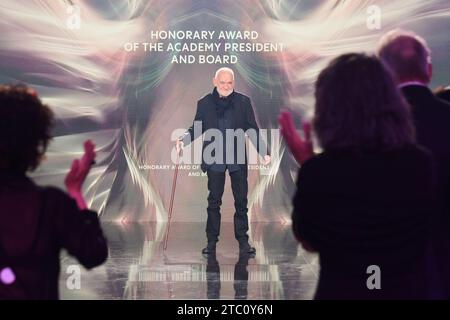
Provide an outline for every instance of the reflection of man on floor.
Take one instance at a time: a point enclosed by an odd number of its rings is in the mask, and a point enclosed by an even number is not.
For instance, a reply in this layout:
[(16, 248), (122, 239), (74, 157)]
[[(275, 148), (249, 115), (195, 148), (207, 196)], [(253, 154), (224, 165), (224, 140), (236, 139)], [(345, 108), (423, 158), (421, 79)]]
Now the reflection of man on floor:
[[(225, 181), (225, 173), (227, 169), (231, 179), (231, 185), (235, 203), (234, 226), (235, 236), (239, 244), (240, 253), (254, 254), (256, 250), (249, 244), (248, 239), (247, 195), (248, 191), (247, 174), (247, 161), (244, 131), (246, 132), (259, 152), (264, 158), (264, 165), (270, 163), (270, 155), (266, 153), (267, 149), (259, 135), (259, 130), (251, 103), (248, 97), (234, 91), (234, 72), (229, 68), (221, 68), (216, 72), (213, 82), (215, 87), (212, 93), (208, 94), (198, 101), (194, 123), (177, 142), (178, 151), (204, 133), (205, 133), (201, 170), (207, 172), (209, 193), (208, 200), (206, 233), (208, 242), (207, 247), (202, 250), (203, 255), (215, 253), (216, 245), (220, 232), (221, 215), (220, 210)], [(219, 141), (210, 137), (208, 142), (208, 133), (213, 132), (212, 128), (221, 132)], [(212, 149), (212, 159), (205, 150), (209, 151), (213, 142), (221, 147)], [(201, 122), (202, 130), (194, 130), (195, 122)], [(234, 143), (229, 143), (230, 139), (225, 138), (231, 131)]]
[(207, 282), (207, 299), (220, 299), (220, 291), (221, 287), (220, 274), (220, 266), (216, 258), (216, 254), (210, 254), (207, 258), (206, 276)]
[[(235, 265), (234, 270), (234, 281), (233, 285), (235, 292), (235, 300), (242, 300), (247, 299), (248, 291), (248, 280), (249, 274), (247, 269), (251, 255), (247, 254), (239, 255), (239, 258)], [(220, 299), (221, 280), (220, 271), (220, 266), (215, 254), (210, 254), (207, 258), (206, 276), (207, 282), (207, 299)]]

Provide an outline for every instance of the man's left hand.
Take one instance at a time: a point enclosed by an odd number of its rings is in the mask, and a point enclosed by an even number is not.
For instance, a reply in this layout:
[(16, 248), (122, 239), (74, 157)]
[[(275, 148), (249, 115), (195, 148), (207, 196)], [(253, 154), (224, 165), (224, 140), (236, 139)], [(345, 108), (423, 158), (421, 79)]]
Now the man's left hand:
[(264, 160), (263, 164), (266, 165), (270, 164), (271, 160), (271, 156), (270, 155), (266, 155), (264, 156)]

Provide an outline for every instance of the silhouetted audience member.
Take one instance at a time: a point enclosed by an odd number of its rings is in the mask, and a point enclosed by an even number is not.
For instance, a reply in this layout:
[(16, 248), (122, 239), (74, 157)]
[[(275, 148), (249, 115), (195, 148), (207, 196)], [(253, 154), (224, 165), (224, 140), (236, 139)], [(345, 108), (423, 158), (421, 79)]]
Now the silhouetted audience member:
[(393, 73), (397, 84), (412, 107), (412, 112), (417, 134), (417, 141), (431, 152), (434, 157), (436, 165), (439, 210), (433, 222), (434, 226), (433, 232), (437, 253), (442, 264), (442, 276), (446, 277), (447, 297), (450, 298), (450, 263), (449, 259), (450, 241), (449, 233), (450, 229), (450, 104), (436, 97), (428, 86), (431, 80), (432, 75), (431, 52), (424, 39), (413, 33), (400, 30), (393, 30), (385, 35), (380, 41), (378, 52), (381, 59), (386, 63)]
[(294, 233), (305, 249), (318, 252), (320, 260), (320, 275), (315, 299), (423, 299), (428, 297), (426, 273), (426, 254), (429, 243), (429, 219), (434, 203), (433, 197), (434, 189), (432, 159), (428, 152), (415, 144), (414, 130), (409, 107), (402, 97), (390, 74), (377, 58), (361, 54), (346, 54), (335, 59), (319, 74), (315, 92), (316, 102), (313, 126), (323, 152), (316, 155), (310, 155), (300, 168), (299, 172), (292, 216)]
[(65, 181), (68, 190), (68, 194), (54, 187), (39, 187), (25, 174), (29, 171), (36, 169), (43, 157), (51, 137), (50, 133), (53, 115), (49, 108), (42, 104), (36, 93), (25, 86), (9, 86), (1, 85), (0, 90), (0, 269), (0, 299), (58, 299), (58, 279), (60, 271), (60, 251), (64, 248), (86, 268), (91, 268), (99, 265), (107, 259), (107, 244), (102, 232), (96, 212), (88, 210), (81, 191), (82, 185), (95, 158), (94, 145), (89, 140), (85, 144), (85, 153), (81, 160), (74, 161)]
[[(424, 39), (411, 32), (399, 30), (393, 30), (385, 35), (380, 41), (378, 52), (380, 57), (392, 71), (397, 84), (412, 107), (412, 113), (416, 128), (418, 142), (430, 150), (434, 156), (437, 164), (438, 182), (439, 191), (442, 192), (440, 199), (445, 199), (447, 208), (449, 204), (450, 194), (450, 104), (436, 97), (428, 86), (431, 80), (432, 74), (431, 52)], [(450, 213), (448, 213), (447, 219), (450, 219)]]

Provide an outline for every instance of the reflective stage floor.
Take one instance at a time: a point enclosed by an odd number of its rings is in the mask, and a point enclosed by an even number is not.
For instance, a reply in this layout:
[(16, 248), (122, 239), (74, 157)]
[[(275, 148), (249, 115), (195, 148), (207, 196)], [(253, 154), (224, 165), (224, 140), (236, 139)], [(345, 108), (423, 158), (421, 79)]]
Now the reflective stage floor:
[(77, 261), (66, 254), (62, 255), (60, 282), (60, 299), (261, 299), (266, 300), (277, 299), (312, 299), (317, 284), (319, 264), (317, 255), (305, 252), (293, 237), (291, 226), (272, 223), (259, 223), (251, 224), (249, 234), (251, 243), (257, 250), (255, 258), (243, 257), (239, 258), (238, 243), (234, 238), (233, 223), (222, 223), (220, 240), (217, 245), (216, 258), (207, 258), (201, 255), (201, 250), (206, 244), (205, 223), (172, 223), (165, 251), (164, 246), (166, 224), (133, 223), (125, 225), (109, 223), (104, 223), (103, 228), (109, 244), (109, 259), (102, 265), (89, 271), (80, 266)]

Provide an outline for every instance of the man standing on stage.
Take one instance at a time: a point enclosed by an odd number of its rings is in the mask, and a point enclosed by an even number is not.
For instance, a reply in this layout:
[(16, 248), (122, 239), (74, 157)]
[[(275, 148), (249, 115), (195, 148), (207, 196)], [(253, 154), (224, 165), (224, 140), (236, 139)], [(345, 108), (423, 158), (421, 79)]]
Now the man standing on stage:
[[(250, 100), (247, 96), (234, 91), (234, 73), (232, 69), (224, 67), (217, 70), (213, 79), (214, 91), (198, 101), (194, 123), (177, 142), (176, 146), (178, 152), (205, 132), (205, 139), (203, 143), (201, 168), (203, 172), (207, 172), (209, 193), (208, 198), (206, 233), (208, 244), (201, 252), (206, 255), (215, 254), (216, 246), (220, 232), (221, 215), (220, 210), (224, 189), (226, 169), (229, 173), (235, 204), (234, 225), (235, 237), (239, 243), (240, 254), (255, 254), (256, 250), (249, 243), (248, 238), (247, 195), (248, 191), (247, 174), (247, 164), (246, 147), (244, 133), (248, 135), (257, 149), (259, 154), (264, 158), (264, 165), (269, 164), (271, 159), (265, 143), (260, 139), (259, 130)], [(211, 133), (220, 133), (213, 139), (206, 139)], [(202, 130), (194, 130), (200, 123)], [(211, 149), (211, 143), (220, 147)]]

